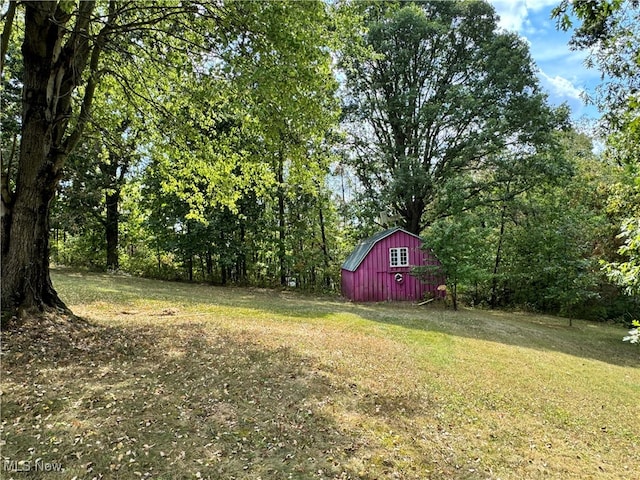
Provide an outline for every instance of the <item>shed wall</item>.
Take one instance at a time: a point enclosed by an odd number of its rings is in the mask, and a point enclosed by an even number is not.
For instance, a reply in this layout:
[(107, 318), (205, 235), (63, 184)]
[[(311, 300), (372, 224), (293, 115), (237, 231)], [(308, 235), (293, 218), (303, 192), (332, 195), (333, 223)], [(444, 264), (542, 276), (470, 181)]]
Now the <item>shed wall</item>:
[[(438, 265), (439, 263), (431, 253), (420, 249), (421, 240), (400, 230), (378, 242), (354, 272), (342, 270), (342, 291), (344, 296), (352, 300), (365, 302), (371, 301), (408, 300), (416, 301), (423, 298), (426, 292), (431, 291), (435, 293), (438, 285), (442, 283), (442, 279), (435, 277), (428, 284), (409, 274), (413, 266)], [(409, 252), (409, 267), (391, 267), (389, 259), (389, 248), (407, 247)], [(395, 279), (396, 273), (402, 273), (403, 281), (398, 283)]]
[(348, 298), (354, 300), (354, 279), (355, 273), (345, 269), (341, 269), (341, 292), (344, 298)]

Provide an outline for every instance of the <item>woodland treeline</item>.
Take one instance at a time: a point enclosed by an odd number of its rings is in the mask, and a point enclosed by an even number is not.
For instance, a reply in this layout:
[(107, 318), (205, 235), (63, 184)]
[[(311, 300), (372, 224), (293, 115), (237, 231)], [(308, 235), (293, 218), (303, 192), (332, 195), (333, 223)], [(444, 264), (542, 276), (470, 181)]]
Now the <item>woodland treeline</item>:
[(527, 43), (515, 34), (498, 29), (496, 13), (488, 3), (473, 0), (441, 2), (127, 2), (11, 2), (3, 8), (2, 59), (2, 312), (23, 308), (63, 307), (48, 277), (49, 263), (165, 279), (259, 286), (291, 286), (313, 290), (339, 291), (340, 265), (359, 240), (395, 224), (424, 237), (443, 263), (449, 284), (467, 304), (495, 307), (515, 307), (584, 318), (629, 320), (639, 315), (640, 229), (638, 15), (638, 2), (564, 1), (553, 11), (559, 27), (574, 31), (573, 48), (591, 49), (590, 61), (606, 78), (592, 99), (604, 116), (598, 131), (573, 124), (568, 106), (551, 106), (538, 81)]

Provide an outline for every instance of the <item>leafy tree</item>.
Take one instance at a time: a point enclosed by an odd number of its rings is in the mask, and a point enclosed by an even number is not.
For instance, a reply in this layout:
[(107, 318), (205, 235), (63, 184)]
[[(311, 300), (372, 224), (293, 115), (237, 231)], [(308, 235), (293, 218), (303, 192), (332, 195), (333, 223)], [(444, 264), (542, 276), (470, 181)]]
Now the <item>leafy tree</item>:
[[(481, 1), (455, 2), (426, 2), (359, 3), (346, 7), (358, 11), (367, 31), (353, 37), (342, 53), (340, 64), (346, 78), (346, 119), (353, 151), (351, 163), (371, 202), (401, 216), (405, 229), (418, 234), (429, 222), (443, 213), (437, 206), (447, 204), (441, 197), (451, 179), (483, 168), (488, 159), (509, 148), (532, 152), (549, 142), (555, 119), (539, 88), (527, 45), (515, 35), (498, 31), (496, 13), (488, 3)], [(473, 182), (462, 186), (467, 199), (473, 199), (483, 188)]]
[[(259, 139), (257, 144), (259, 155), (268, 162), (273, 193), (277, 236), (275, 247), (278, 261), (278, 273), (280, 284), (285, 285), (292, 266), (292, 258), (288, 252), (291, 244), (287, 218), (300, 195), (310, 194), (314, 199), (318, 192), (316, 187), (328, 172), (328, 157), (321, 153), (323, 141), (337, 121), (337, 105), (334, 95), (337, 85), (332, 72), (329, 51), (334, 39), (329, 34), (331, 23), (325, 4), (312, 2), (297, 3), (295, 9), (284, 8), (273, 2), (247, 3), (245, 8), (258, 8), (269, 21), (263, 22), (251, 30), (261, 34), (250, 39), (243, 38), (239, 47), (231, 52), (229, 63), (235, 66), (234, 82), (247, 92), (240, 96), (252, 119), (252, 136)], [(288, 48), (276, 50), (274, 44), (285, 43)]]
[(66, 160), (82, 139), (101, 77), (115, 73), (101, 69), (101, 59), (104, 51), (120, 51), (122, 63), (130, 65), (136, 61), (130, 50), (143, 51), (151, 37), (158, 43), (177, 50), (203, 50), (203, 46), (220, 38), (213, 34), (223, 14), (220, 6), (208, 3), (187, 3), (179, 5), (149, 3), (80, 1), (9, 3), (9, 13), (20, 8), (23, 14), (13, 16), (5, 22), (2, 37), (3, 67), (5, 54), (12, 51), (7, 45), (14, 29), (13, 18), (23, 20), (23, 26), (14, 30), (22, 32), (22, 79), (15, 78), (23, 87), (19, 156), (13, 186), (3, 193), (2, 249), (2, 307), (4, 319), (27, 311), (54, 307), (67, 309), (54, 290), (49, 275), (49, 209)]
[(628, 341), (631, 343), (639, 344), (640, 346), (640, 322), (634, 320), (633, 324), (634, 328), (629, 331), (629, 335), (624, 337), (622, 341)]
[(606, 267), (610, 277), (616, 284), (623, 286), (629, 295), (640, 295), (640, 219), (632, 219), (625, 222), (622, 227), (619, 237), (623, 242), (618, 251), (624, 257), (624, 261), (612, 262), (607, 264)]
[[(235, 212), (246, 179), (264, 174), (263, 164), (284, 165), (280, 171), (285, 175), (294, 159), (300, 169), (313, 138), (322, 138), (333, 114), (325, 115), (334, 86), (330, 70), (331, 59), (323, 36), (327, 32), (325, 4), (318, 2), (240, 2), (224, 4), (207, 2), (56, 2), (10, 2), (2, 37), (2, 65), (22, 64), (23, 76), (17, 67), (8, 81), (21, 84), (24, 91), (16, 174), (3, 184), (2, 199), (2, 297), (3, 319), (31, 309), (64, 308), (49, 279), (49, 209), (64, 168), (75, 147), (82, 144), (92, 120), (99, 133), (113, 124), (91, 112), (107, 90), (99, 87), (108, 79), (118, 85), (126, 104), (153, 118), (163, 118), (165, 126), (177, 127), (176, 119), (195, 119), (183, 128), (166, 128), (153, 137), (154, 148), (168, 163), (177, 160), (184, 170), (181, 179), (194, 172), (205, 183), (192, 187), (188, 181), (174, 186), (175, 195), (189, 203), (184, 225), (193, 231), (189, 223), (201, 222), (205, 204), (204, 197), (212, 194), (213, 200)], [(263, 145), (251, 152), (254, 161), (240, 162), (251, 155), (229, 139), (229, 129), (250, 126)], [(102, 164), (104, 177), (119, 182), (125, 159), (112, 156)], [(196, 86), (188, 104), (176, 100), (168, 86)], [(207, 80), (226, 78), (228, 82), (221, 93), (204, 91)], [(85, 173), (100, 165), (86, 156), (77, 167)], [(223, 125), (227, 120), (218, 117), (215, 102), (222, 102), (221, 110), (239, 124)], [(12, 44), (13, 32), (23, 32), (21, 53)], [(84, 152), (105, 152), (104, 146), (86, 144)], [(225, 131), (212, 142), (204, 141), (209, 131)], [(131, 140), (131, 130), (120, 130), (120, 141)], [(12, 28), (15, 20), (21, 22), (20, 28)], [(104, 191), (116, 193), (113, 184)], [(117, 164), (116, 173), (107, 170)], [(182, 141), (172, 143), (172, 136)], [(213, 80), (207, 86), (218, 86)]]
[(284, 3), (252, 3), (238, 5), (246, 13), (247, 31), (237, 31), (238, 38), (197, 76), (184, 79), (179, 87), (167, 93), (173, 117), (179, 119), (180, 128), (176, 129), (172, 119), (159, 127), (158, 132), (174, 131), (173, 135), (160, 134), (154, 141), (146, 191), (152, 213), (153, 231), (168, 231), (162, 216), (170, 217), (169, 225), (190, 226), (179, 231), (189, 242), (175, 244), (175, 232), (157, 236), (168, 240), (161, 248), (183, 245), (195, 250), (184, 257), (189, 265), (193, 256), (206, 259), (207, 268), (215, 260), (219, 265), (220, 281), (244, 281), (251, 277), (254, 281), (270, 283), (274, 277), (283, 285), (291, 275), (299, 279), (315, 276), (309, 263), (328, 243), (316, 241), (313, 255), (306, 251), (319, 215), (317, 206), (328, 167), (329, 158), (323, 140), (335, 121), (334, 80), (330, 71), (329, 39), (326, 26), (329, 19), (322, 3), (305, 2), (292, 5)]
[(437, 220), (426, 229), (426, 236), (450, 274), (450, 289), (474, 304), (486, 304), (493, 307), (510, 306), (563, 314), (570, 317), (615, 318), (633, 310), (633, 304), (606, 280), (599, 268), (600, 258), (616, 258), (616, 216), (611, 216), (607, 209), (609, 190), (618, 182), (616, 167), (595, 155), (589, 138), (570, 130), (558, 133), (558, 145), (563, 148), (551, 152), (559, 158), (545, 155), (522, 162), (511, 156), (499, 156), (482, 174), (482, 182), (489, 187), (482, 193), (479, 204), (467, 209), (462, 196), (451, 195), (453, 215)]
[(563, 314), (571, 317), (575, 315), (576, 309), (597, 296), (598, 268), (597, 260), (593, 256), (593, 245), (597, 227), (594, 216), (589, 210), (578, 205), (567, 205), (565, 193), (558, 188), (532, 199), (535, 203), (529, 206), (529, 210), (516, 229), (512, 232), (507, 246), (506, 259), (505, 283), (511, 296), (510, 301), (517, 305), (525, 305), (532, 309)]
[(107, 269), (119, 270), (119, 255), (120, 205), (122, 193), (130, 171), (140, 161), (140, 154), (138, 150), (145, 127), (119, 91), (115, 90), (116, 85), (106, 79), (100, 86), (108, 92), (102, 93), (94, 104), (93, 112), (85, 133), (85, 142), (71, 154), (66, 164), (65, 175), (59, 189), (57, 201), (63, 203), (58, 210), (65, 218), (51, 218), (59, 225), (78, 225), (83, 230), (97, 228), (104, 232), (101, 243), (106, 247), (106, 258), (100, 263), (105, 263)]
[(458, 309), (458, 299), (461, 291), (473, 291), (479, 284), (484, 283), (490, 278), (490, 267), (491, 259), (489, 253), (486, 231), (478, 217), (469, 213), (460, 213), (457, 215), (440, 219), (428, 227), (425, 236), (425, 245), (432, 249), (442, 265), (442, 270), (438, 269), (434, 272), (432, 267), (416, 268), (418, 275), (438, 273), (446, 277), (447, 287), (451, 294), (454, 310)]
[[(589, 49), (588, 65), (598, 68), (602, 74), (602, 81), (593, 100), (603, 114), (603, 125), (608, 135), (607, 144), (607, 154), (628, 168), (629, 182), (621, 182), (632, 185), (631, 202), (625, 202), (626, 218), (622, 221), (620, 237), (625, 241), (619, 252), (627, 261), (610, 263), (607, 267), (612, 279), (622, 284), (630, 292), (638, 294), (637, 274), (640, 264), (637, 247), (640, 243), (640, 231), (637, 227), (640, 208), (640, 97), (640, 63), (638, 59), (638, 45), (640, 41), (640, 3), (636, 0), (599, 0), (595, 1), (579, 0), (571, 2), (564, 0), (553, 10), (561, 28), (567, 30), (574, 28), (572, 44), (575, 49)], [(575, 28), (570, 14), (577, 18), (578, 24)]]

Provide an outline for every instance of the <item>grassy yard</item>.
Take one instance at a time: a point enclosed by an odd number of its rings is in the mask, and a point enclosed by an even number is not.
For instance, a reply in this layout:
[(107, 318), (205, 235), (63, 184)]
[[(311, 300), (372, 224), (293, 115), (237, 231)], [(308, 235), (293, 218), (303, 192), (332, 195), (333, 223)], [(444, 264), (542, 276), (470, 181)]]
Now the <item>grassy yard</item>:
[(21, 332), (4, 332), (2, 348), (2, 479), (289, 479), (326, 478), (349, 479), (617, 479), (640, 478), (637, 468), (640, 449), (640, 348), (620, 341), (627, 331), (623, 327), (567, 320), (551, 317), (470, 310), (457, 312), (398, 304), (359, 305), (283, 292), (177, 284), (140, 279), (58, 271), (52, 277), (64, 301), (88, 323), (77, 326), (53, 317), (40, 326), (26, 324)]

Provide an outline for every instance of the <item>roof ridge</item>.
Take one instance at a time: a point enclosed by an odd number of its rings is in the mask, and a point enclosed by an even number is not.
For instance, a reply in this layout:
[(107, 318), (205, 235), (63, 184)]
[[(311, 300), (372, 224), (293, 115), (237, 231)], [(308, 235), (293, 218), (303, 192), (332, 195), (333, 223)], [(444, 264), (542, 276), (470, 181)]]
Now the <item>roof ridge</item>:
[(355, 271), (373, 248), (376, 244), (391, 235), (399, 231), (401, 231), (409, 235), (416, 237), (422, 241), (421, 237), (408, 231), (401, 227), (393, 227), (377, 233), (361, 241), (343, 263), (341, 268), (350, 271)]

